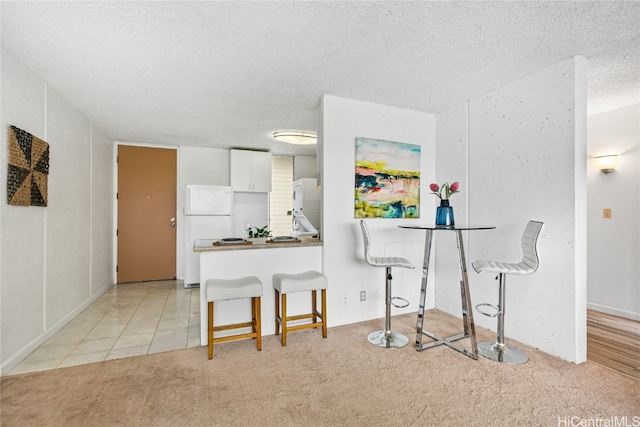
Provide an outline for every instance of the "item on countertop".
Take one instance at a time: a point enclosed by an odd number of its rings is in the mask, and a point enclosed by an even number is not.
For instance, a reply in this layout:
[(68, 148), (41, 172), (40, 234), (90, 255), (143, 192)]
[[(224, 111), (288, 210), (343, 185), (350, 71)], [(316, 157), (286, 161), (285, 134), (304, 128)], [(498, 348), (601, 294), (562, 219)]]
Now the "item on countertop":
[(252, 242), (242, 238), (224, 238), (213, 242), (214, 247), (215, 246), (226, 245), (245, 245), (252, 244)]
[(289, 236), (277, 236), (265, 241), (268, 243), (299, 243), (302, 241), (301, 240), (295, 237)]
[(255, 231), (251, 230), (249, 230), (249, 238), (254, 238), (269, 237), (271, 236), (271, 232), (268, 228), (268, 224), (263, 227), (255, 227)]

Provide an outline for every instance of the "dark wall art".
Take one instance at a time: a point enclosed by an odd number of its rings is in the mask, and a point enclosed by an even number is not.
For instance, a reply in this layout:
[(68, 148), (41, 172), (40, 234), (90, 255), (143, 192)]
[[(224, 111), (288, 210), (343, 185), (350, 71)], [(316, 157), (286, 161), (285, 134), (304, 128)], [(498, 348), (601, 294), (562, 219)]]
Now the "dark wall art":
[(49, 144), (25, 131), (10, 125), (9, 134), (9, 158), (7, 188), (8, 204), (22, 206), (47, 206), (48, 200), (49, 149)]

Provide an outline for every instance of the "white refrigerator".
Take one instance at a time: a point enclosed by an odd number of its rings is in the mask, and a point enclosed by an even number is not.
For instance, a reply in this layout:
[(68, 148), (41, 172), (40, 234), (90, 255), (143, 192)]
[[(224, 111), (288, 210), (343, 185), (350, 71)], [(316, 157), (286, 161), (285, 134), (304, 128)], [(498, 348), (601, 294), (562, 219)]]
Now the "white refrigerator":
[(233, 209), (233, 191), (232, 186), (187, 185), (185, 195), (185, 236), (184, 259), (184, 284), (185, 288), (199, 287), (200, 263), (199, 253), (193, 251), (194, 241), (200, 239), (219, 239), (233, 237), (234, 232)]

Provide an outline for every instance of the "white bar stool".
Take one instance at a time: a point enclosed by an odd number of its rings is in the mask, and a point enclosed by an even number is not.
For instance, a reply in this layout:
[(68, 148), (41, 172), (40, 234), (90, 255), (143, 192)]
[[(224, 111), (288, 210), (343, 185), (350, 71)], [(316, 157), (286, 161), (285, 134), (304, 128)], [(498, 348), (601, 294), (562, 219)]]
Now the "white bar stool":
[[(409, 303), (406, 299), (391, 296), (392, 290), (392, 282), (391, 267), (400, 267), (414, 269), (414, 265), (406, 258), (396, 257), (375, 257), (370, 255), (370, 235), (366, 224), (364, 220), (360, 220), (361, 227), (363, 235), (365, 258), (368, 264), (375, 267), (386, 267), (385, 307), (386, 305), (385, 326), (385, 330), (381, 330), (372, 332), (368, 335), (369, 342), (377, 346), (384, 348), (401, 348), (408, 344), (409, 340), (405, 335), (391, 331), (391, 305), (400, 308), (408, 307)], [(394, 303), (394, 300), (402, 301), (402, 304)]]
[[(474, 261), (472, 265), (476, 272), (491, 272), (498, 273), (499, 287), (499, 301), (497, 306), (487, 303), (478, 304), (476, 308), (481, 314), (491, 317), (497, 317), (498, 321), (496, 342), (484, 342), (478, 343), (478, 353), (485, 357), (498, 362), (509, 364), (521, 364), (527, 362), (528, 358), (524, 352), (504, 343), (504, 324), (505, 304), (506, 274), (525, 275), (534, 273), (540, 264), (537, 252), (537, 242), (543, 223), (536, 221), (529, 221), (522, 236), (522, 249), (523, 259), (518, 263), (508, 263), (482, 260)], [(483, 307), (488, 307), (495, 310), (494, 314), (483, 311)]]
[[(210, 279), (206, 281), (206, 289), (208, 305), (208, 359), (213, 359), (213, 353), (214, 343), (250, 338), (256, 338), (257, 351), (261, 351), (261, 317), (260, 313), (261, 303), (261, 297), (263, 293), (263, 284), (257, 277), (252, 276), (235, 279)], [(238, 299), (244, 299), (251, 298), (251, 311), (252, 317), (251, 321), (226, 325), (214, 326), (214, 302)], [(251, 327), (252, 332), (214, 338), (214, 332), (249, 327)]]
[[(290, 274), (278, 273), (273, 275), (273, 285), (275, 292), (275, 312), (276, 316), (275, 327), (275, 335), (279, 335), (280, 327), (282, 325), (282, 333), (281, 340), (282, 346), (286, 346), (287, 334), (291, 331), (322, 327), (322, 332), (323, 338), (327, 338), (326, 307), (326, 301), (327, 277), (316, 271), (308, 271), (297, 274)], [(287, 316), (287, 294), (293, 292), (301, 292), (303, 291), (311, 291), (311, 313), (291, 316)], [(311, 323), (289, 326), (288, 322), (305, 319), (312, 319)], [(322, 312), (317, 311), (317, 290), (321, 290), (321, 302)]]

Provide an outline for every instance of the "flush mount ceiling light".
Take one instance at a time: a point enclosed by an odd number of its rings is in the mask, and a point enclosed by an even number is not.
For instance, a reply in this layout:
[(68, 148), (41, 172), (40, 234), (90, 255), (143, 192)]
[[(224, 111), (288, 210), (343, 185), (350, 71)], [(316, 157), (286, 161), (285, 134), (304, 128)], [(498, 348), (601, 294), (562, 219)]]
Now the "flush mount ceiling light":
[(609, 155), (595, 157), (598, 163), (599, 168), (603, 173), (608, 174), (612, 172), (616, 169), (618, 162), (618, 154), (614, 155)]
[(300, 145), (307, 145), (316, 144), (317, 140), (316, 133), (312, 132), (294, 131), (278, 131), (273, 133), (273, 138), (279, 141), (291, 144)]

